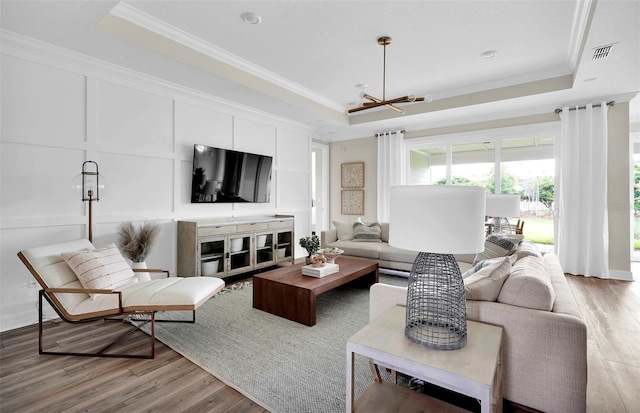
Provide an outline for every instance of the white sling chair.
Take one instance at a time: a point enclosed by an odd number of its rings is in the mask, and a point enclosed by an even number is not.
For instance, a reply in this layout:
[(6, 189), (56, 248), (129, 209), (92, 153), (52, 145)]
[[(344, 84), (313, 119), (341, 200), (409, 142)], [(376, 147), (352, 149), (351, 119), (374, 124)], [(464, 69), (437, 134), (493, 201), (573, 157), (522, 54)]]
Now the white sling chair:
[[(137, 282), (109, 289), (86, 289), (61, 254), (71, 252), (96, 250), (90, 241), (83, 239), (27, 249), (19, 252), (18, 256), (40, 285), (38, 309), (39, 313), (39, 354), (142, 358), (155, 358), (155, 313), (159, 311), (192, 311), (192, 320), (181, 321), (195, 323), (195, 310), (222, 289), (225, 284), (222, 279), (210, 277), (170, 277), (168, 271), (149, 269), (140, 270), (145, 272), (166, 273), (167, 277), (143, 282)], [(138, 323), (114, 341), (96, 352), (89, 353), (53, 351), (44, 351), (43, 346), (43, 296), (64, 321), (71, 323), (82, 323), (101, 319), (108, 320), (142, 317)], [(106, 350), (132, 332), (150, 322), (150, 351), (149, 355), (105, 353)]]

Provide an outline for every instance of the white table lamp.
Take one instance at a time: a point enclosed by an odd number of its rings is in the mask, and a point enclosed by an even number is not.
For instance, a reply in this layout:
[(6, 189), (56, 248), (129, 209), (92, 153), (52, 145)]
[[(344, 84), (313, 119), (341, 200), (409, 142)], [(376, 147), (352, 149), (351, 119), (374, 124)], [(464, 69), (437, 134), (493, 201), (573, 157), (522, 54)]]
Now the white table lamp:
[(444, 350), (451, 350), (465, 347), (467, 340), (466, 307), (463, 281), (458, 264), (452, 254), (463, 254), (481, 252), (484, 245), (485, 188), (469, 186), (433, 186), (412, 185), (391, 187), (390, 208), (389, 244), (395, 247), (419, 252), (411, 270), (407, 294), (407, 308), (405, 334), (410, 340), (428, 347)]
[(488, 194), (486, 197), (486, 215), (493, 217), (492, 224), (491, 223), (492, 228), (491, 232), (503, 233), (505, 232), (509, 233), (513, 232), (511, 226), (508, 221), (508, 217), (520, 217), (520, 195), (502, 194)]

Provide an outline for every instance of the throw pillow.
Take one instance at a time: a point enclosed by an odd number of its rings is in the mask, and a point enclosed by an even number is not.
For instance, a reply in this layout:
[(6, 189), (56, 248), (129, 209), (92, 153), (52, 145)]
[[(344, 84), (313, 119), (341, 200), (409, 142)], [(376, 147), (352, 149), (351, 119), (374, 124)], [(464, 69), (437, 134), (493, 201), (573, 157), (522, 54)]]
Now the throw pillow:
[(379, 222), (374, 222), (369, 224), (365, 224), (361, 222), (355, 222), (353, 225), (353, 240), (359, 242), (381, 242), (381, 226)]
[[(117, 247), (113, 243), (103, 248), (89, 251), (85, 250), (65, 253), (61, 254), (69, 266), (75, 273), (83, 287), (89, 289), (116, 289), (126, 285), (139, 282), (137, 277), (120, 253)], [(101, 294), (90, 294), (92, 299), (96, 298)]]
[(555, 295), (547, 265), (544, 259), (532, 256), (528, 256), (521, 259), (516, 262), (511, 269), (511, 273), (505, 282), (496, 301), (506, 304), (522, 307), (548, 311), (552, 310), (555, 299)]
[(333, 221), (333, 225), (336, 227), (337, 233), (337, 240), (353, 240), (353, 223), (351, 222)]
[(518, 255), (519, 259), (523, 258), (527, 256), (533, 256), (541, 258), (542, 254), (539, 248), (536, 244), (531, 241), (527, 240), (523, 240), (517, 247), (515, 253)]
[[(490, 301), (496, 301), (497, 298), (505, 281), (509, 276), (513, 262), (515, 262), (514, 255), (509, 257), (504, 257), (482, 261), (482, 263), (487, 263), (482, 268), (463, 279), (465, 290), (465, 295), (467, 300)], [(466, 272), (472, 271), (477, 267), (475, 266)]]
[(491, 234), (485, 239), (483, 252), (477, 254), (473, 263), (474, 265), (479, 262), (488, 259), (507, 256), (513, 253), (516, 249), (518, 244), (522, 239), (523, 235), (505, 234)]

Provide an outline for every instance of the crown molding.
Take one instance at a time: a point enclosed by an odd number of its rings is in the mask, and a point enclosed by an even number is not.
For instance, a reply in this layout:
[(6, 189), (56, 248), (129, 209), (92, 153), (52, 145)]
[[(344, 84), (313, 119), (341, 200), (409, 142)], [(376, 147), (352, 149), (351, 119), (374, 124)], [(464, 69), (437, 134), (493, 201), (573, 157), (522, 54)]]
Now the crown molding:
[(587, 38), (589, 26), (590, 26), (595, 12), (597, 0), (585, 0), (576, 2), (576, 10), (575, 8), (570, 34), (569, 51), (569, 63), (575, 78), (578, 69), (580, 60), (583, 54)]
[(13, 32), (0, 28), (1, 54), (31, 61), (85, 76), (92, 76), (100, 80), (129, 87), (173, 99), (196, 105), (204, 106), (228, 115), (241, 117), (262, 122), (268, 119), (274, 122), (276, 127), (290, 127), (308, 132), (312, 130), (309, 125), (265, 112), (250, 107), (158, 78), (57, 46)]
[[(257, 77), (263, 80), (339, 112), (343, 112), (345, 107), (330, 99), (300, 85), (290, 81), (274, 73), (207, 42), (148, 14), (128, 4), (120, 2), (110, 11), (110, 15), (117, 17), (137, 26), (152, 32), (168, 40), (179, 43), (183, 46), (242, 71)], [(102, 29), (110, 33), (110, 29), (101, 23)]]

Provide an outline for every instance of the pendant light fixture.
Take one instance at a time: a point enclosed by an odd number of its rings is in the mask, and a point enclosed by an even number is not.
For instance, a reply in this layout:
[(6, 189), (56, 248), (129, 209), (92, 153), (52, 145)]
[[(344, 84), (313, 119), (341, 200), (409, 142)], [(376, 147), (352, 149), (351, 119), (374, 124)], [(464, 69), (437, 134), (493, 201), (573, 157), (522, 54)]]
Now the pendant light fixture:
[[(361, 96), (369, 101), (364, 102), (361, 106), (347, 110), (349, 114), (382, 106), (385, 106), (402, 114), (404, 114), (405, 110), (394, 105), (398, 103), (408, 103), (420, 101), (425, 101), (425, 97), (417, 97), (412, 94), (405, 96), (387, 100), (386, 97), (386, 47), (391, 43), (392, 39), (387, 36), (378, 38), (378, 44), (383, 46), (383, 90), (382, 99), (380, 99), (363, 92)], [(431, 100), (430, 96), (427, 101)]]

